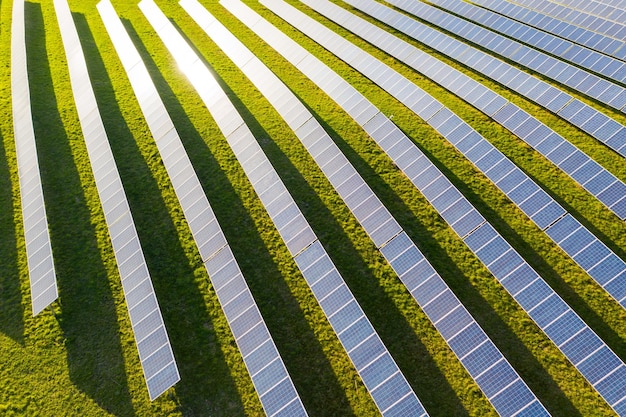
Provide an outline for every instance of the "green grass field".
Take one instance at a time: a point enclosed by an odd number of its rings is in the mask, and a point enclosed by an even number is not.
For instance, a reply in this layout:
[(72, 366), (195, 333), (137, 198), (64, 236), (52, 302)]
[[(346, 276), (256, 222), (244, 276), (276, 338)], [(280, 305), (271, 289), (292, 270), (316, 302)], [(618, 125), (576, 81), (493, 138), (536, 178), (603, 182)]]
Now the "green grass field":
[[(149, 401), (113, 254), (76, 111), (58, 25), (51, 1), (27, 1), (25, 6), (29, 76), (34, 124), (60, 297), (51, 308), (32, 318), (11, 112), (10, 71), (11, 0), (2, 0), (0, 10), (0, 124), (0, 415), (54, 416), (145, 415), (221, 416), (262, 415), (263, 411), (207, 275), (155, 145), (120, 62), (95, 7), (97, 0), (69, 0), (109, 139), (122, 178), (182, 379), (175, 387), (153, 402)], [(379, 413), (213, 119), (179, 70), (134, 1), (118, 0), (112, 2), (141, 54), (175, 124), (213, 208), (310, 416), (373, 416)], [(245, 119), (418, 396), (432, 416), (496, 416), (494, 410), (368, 238), (299, 141), (265, 99), (174, 1), (158, 0), (158, 4), (202, 54)], [(612, 416), (610, 408), (488, 272), (423, 197), (364, 132), (323, 93), (213, 0), (202, 3), (275, 72), (309, 107), (399, 222), (550, 412), (556, 416)], [(611, 298), (459, 153), (423, 121), (358, 73), (252, 0), (248, 4), (345, 77), (405, 131), (499, 231), (622, 359), (626, 359), (626, 312)], [(580, 187), (517, 138), (445, 90), (304, 7), (298, 6), (399, 71), (455, 111), (531, 176), (622, 258), (626, 257), (626, 225)], [(567, 123), (468, 69), (452, 64), (532, 113), (626, 182), (624, 159)], [(625, 124), (626, 117), (597, 103), (578, 97)]]

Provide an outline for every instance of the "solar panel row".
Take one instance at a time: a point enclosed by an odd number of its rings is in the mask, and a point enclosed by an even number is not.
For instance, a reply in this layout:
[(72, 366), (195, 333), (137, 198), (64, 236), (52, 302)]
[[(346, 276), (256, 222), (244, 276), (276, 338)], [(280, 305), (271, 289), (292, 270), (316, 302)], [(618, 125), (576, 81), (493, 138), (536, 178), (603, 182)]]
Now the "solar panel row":
[[(609, 20), (602, 16), (595, 16), (580, 10), (575, 10), (570, 6), (566, 6), (552, 2), (537, 0), (527, 1), (517, 0), (516, 2), (541, 13), (542, 14), (554, 17), (561, 21), (568, 22), (579, 27), (586, 28), (593, 32), (600, 33), (615, 39), (622, 40), (626, 37), (626, 28), (621, 21)], [(623, 10), (619, 10), (622, 19), (626, 14)]]
[[(331, 46), (327, 46), (339, 57), (364, 74), (408, 107), (415, 110), (417, 115), (424, 119), (460, 151), (524, 212), (539, 227), (552, 237), (547, 231), (552, 226), (567, 224), (572, 231), (577, 230), (577, 236), (585, 235), (585, 240), (589, 245), (583, 248), (575, 248), (557, 240), (554, 241), (612, 296), (621, 304), (626, 307), (626, 283), (624, 279), (626, 271), (626, 263), (609, 249), (587, 229), (571, 216), (561, 223), (567, 211), (561, 206), (521, 170), (466, 123), (436, 100), (402, 76), (371, 56), (338, 36), (329, 33), (326, 37), (335, 36)], [(514, 132), (524, 136), (523, 129), (531, 131), (537, 126), (525, 124), (523, 119)], [(416, 159), (416, 155), (408, 153), (402, 157)], [(361, 0), (358, 7), (367, 6), (367, 0)], [(614, 192), (618, 198), (624, 195), (620, 189)], [(575, 158), (566, 164), (581, 162)], [(396, 13), (390, 11), (388, 15), (393, 18)], [(355, 96), (346, 93), (346, 97)], [(465, 218), (470, 218), (469, 213)]]
[[(257, 391), (264, 399), (273, 398), (265, 393), (288, 377), (287, 371), (256, 304), (200, 184), (173, 124), (144, 65), (126, 32), (109, 1), (102, 1), (97, 5), (132, 84), (145, 117), (153, 134), (164, 164), (171, 179), (210, 278), (237, 344), (244, 355), (244, 361)], [(283, 407), (293, 415), (306, 415), (299, 397), (295, 396)], [(249, 334), (264, 334), (262, 338), (255, 339), (259, 349), (254, 349), (246, 341)]]
[[(414, 20), (396, 13), (388, 12), (385, 22), (396, 19), (394, 25), (401, 27), (403, 32), (409, 34), (414, 38), (514, 90), (547, 109), (565, 118), (573, 124), (626, 157), (626, 127), (602, 113), (545, 82), (477, 49), (441, 33)], [(448, 13), (423, 3), (409, 0), (391, 0), (389, 3), (414, 15), (480, 45), (484, 48), (503, 55), (510, 59), (527, 65), (547, 76), (559, 72), (569, 66), (539, 53), (512, 40), (503, 37)], [(462, 15), (460, 8), (474, 7), (467, 3), (454, 0), (439, 0), (439, 4)], [(382, 19), (382, 6), (376, 8), (365, 3), (359, 3), (361, 8)], [(622, 87), (614, 86), (609, 88), (612, 92), (603, 94), (604, 100), (614, 100), (621, 89), (626, 94)], [(550, 67), (550, 59), (556, 71), (549, 69), (543, 72), (542, 68)], [(622, 63), (625, 71), (626, 77), (626, 63)]]
[[(573, 42), (535, 28), (475, 5), (455, 0), (434, 0), (433, 4), (444, 8), (465, 18), (484, 25), (495, 31), (510, 36), (536, 48), (581, 66), (586, 69), (597, 73), (622, 83), (626, 80), (626, 64), (618, 59), (577, 44)], [(524, 54), (535, 59), (538, 55), (532, 48), (522, 47), (518, 51), (501, 51), (509, 57), (521, 58)], [(546, 72), (552, 77), (557, 77), (563, 80), (569, 72), (563, 73), (560, 65)], [(603, 102), (612, 100), (617, 93), (610, 94), (606, 92), (602, 97)], [(537, 60), (534, 64), (535, 68), (540, 68), (543, 61)], [(614, 106), (619, 106), (623, 100), (614, 102)], [(533, 61), (526, 59), (529, 64)], [(559, 24), (555, 19), (554, 24)]]
[(566, 22), (551, 18), (510, 2), (503, 2), (496, 0), (474, 0), (471, 2), (497, 12), (514, 19), (579, 44), (622, 60), (626, 59), (626, 49), (624, 41), (604, 36)]
[(456, 13), (467, 19), (486, 25), (492, 30), (511, 36), (517, 39), (524, 39), (525, 43), (566, 60), (582, 66), (587, 69), (603, 75), (617, 81), (622, 82), (626, 79), (626, 71), (625, 64), (620, 60), (554, 35), (534, 28), (525, 24), (469, 3), (452, 0), (435, 0), (433, 3)]
[(317, 241), (294, 258), (296, 262), (333, 328), (379, 410), (383, 416), (424, 416), (428, 415), (407, 381), (341, 277), (319, 241)]
[[(381, 251), (419, 304), (469, 372), (501, 415), (510, 415), (522, 411), (548, 414), (539, 402), (487, 336), (405, 233), (402, 232), (382, 247)], [(256, 33), (316, 83), (343, 107), (361, 125), (368, 123), (373, 114), (375, 119), (383, 115), (348, 83), (287, 36), (242, 3), (236, 0), (222, 1), (221, 4), (234, 14)], [(472, 337), (459, 343), (465, 333), (471, 332)], [(350, 97), (360, 104), (349, 107)], [(505, 378), (493, 377), (502, 374), (507, 374)], [(400, 150), (399, 153), (405, 152), (413, 155), (413, 152)], [(470, 204), (464, 198), (465, 208)], [(469, 213), (480, 217), (479, 213)], [(489, 351), (488, 357), (482, 353)], [(475, 354), (467, 353), (475, 350)]]
[[(323, 1), (315, 7), (324, 9), (328, 17), (431, 79), (457, 95), (518, 136), (566, 173), (601, 202), (621, 219), (626, 219), (626, 185), (573, 145), (532, 116), (490, 89), (450, 66), (389, 33), (343, 9)], [(350, 4), (384, 19), (394, 12), (388, 8), (366, 0), (362, 2), (346, 0)], [(583, 166), (572, 166), (563, 162), (570, 157), (576, 158)], [(592, 169), (598, 169), (593, 178), (586, 178), (581, 172), (589, 173)]]
[[(219, 225), (173, 125), (143, 63), (138, 62), (130, 69), (131, 82), (136, 90), (145, 115), (153, 133), (163, 125), (167, 125), (166, 133), (159, 137), (155, 135), (155, 139), (193, 234), (208, 273), (232, 332), (264, 409), (269, 416), (306, 416), (307, 414), (253, 297)], [(208, 88), (203, 99), (213, 95), (213, 100), (207, 103), (211, 114), (220, 113), (224, 118), (218, 119), (222, 130), (228, 129), (232, 132), (244, 132), (244, 134), (229, 133), (229, 140), (255, 140), (244, 126), (233, 127), (240, 119), (237, 114), (227, 114), (237, 111), (231, 106), (224, 106), (226, 97), (205, 67), (191, 65), (203, 78)], [(192, 50), (168, 21), (157, 32), (161, 37), (167, 32), (168, 38), (162, 38), (176, 59), (185, 58), (192, 59)], [(152, 25), (157, 26), (166, 18), (153, 2), (141, 2), (140, 7)], [(125, 36), (128, 48), (132, 48), (131, 39)], [(121, 22), (117, 19), (119, 32), (124, 30)], [(201, 63), (197, 56), (194, 63)], [(111, 14), (115, 12), (109, 4)]]
[[(536, 323), (613, 408), (621, 415), (626, 415), (626, 366), (579, 317), (545, 282), (496, 231), (489, 223), (485, 223), (464, 237), (464, 241)], [(262, 4), (310, 37), (321, 42), (327, 49), (343, 43), (321, 24), (312, 20), (280, 0), (261, 0)], [(433, 173), (426, 170), (415, 173), (415, 183), (419, 189), (421, 180), (428, 199), (429, 189), (435, 183)], [(320, 13), (337, 19), (342, 12), (329, 3), (323, 8), (320, 0), (313, 2), (304, 1), (310, 6)], [(599, 372), (598, 363), (612, 363), (604, 368), (602, 378), (594, 372)], [(377, 127), (373, 119), (364, 126), (374, 131)], [(405, 172), (409, 171), (399, 158), (395, 162)], [(391, 139), (400, 142), (396, 136), (388, 135), (382, 140)], [(411, 157), (404, 164), (411, 168)], [(612, 382), (605, 384), (603, 378), (610, 378)], [(596, 346), (591, 351), (587, 350), (590, 345)], [(323, 33), (316, 36), (316, 29)], [(392, 147), (402, 148), (393, 143)], [(388, 126), (393, 124), (387, 120)]]
[(468, 246), (487, 262), (492, 273), (561, 351), (615, 411), (622, 416), (626, 415), (626, 366), (601, 340), (536, 273), (516, 259), (511, 247), (504, 241), (490, 225), (485, 225), (465, 239)]
[[(384, 415), (421, 415), (426, 413), (407, 381), (393, 361), (387, 350), (320, 243), (311, 231), (312, 241), (306, 244), (304, 250), (292, 251), (298, 266), (305, 277), (380, 411)], [(306, 132), (306, 137), (316, 146), (318, 158), (324, 161), (321, 169), (328, 175), (341, 176), (342, 166), (348, 162), (339, 151), (328, 146), (327, 139), (332, 141), (306, 108), (297, 99), (263, 64), (218, 21), (196, 1), (184, 0), (179, 3), (207, 34), (251, 80), (283, 117), (289, 126), (297, 132)], [(257, 174), (250, 166), (252, 184), (262, 184), (257, 191), (280, 232), (280, 223), (295, 217), (308, 227), (305, 219), (274, 172)], [(368, 209), (374, 202), (362, 205), (366, 222), (371, 226), (367, 230), (376, 242), (384, 243), (399, 232), (399, 227), (384, 208), (370, 213)], [(246, 143), (245, 147), (255, 146), (259, 148), (254, 154), (265, 156), (254, 139), (250, 133), (250, 143)], [(271, 196), (264, 201), (264, 197), (270, 188), (282, 197)], [(372, 191), (361, 187), (361, 191), (355, 191), (355, 197)], [(252, 158), (241, 158), (244, 169)], [(233, 146), (236, 154), (243, 143), (239, 142)], [(284, 203), (277, 207), (275, 201), (282, 199)], [(281, 233), (286, 242), (289, 235)], [(268, 174), (272, 180), (263, 181)], [(363, 200), (354, 203), (359, 205)]]
[[(502, 191), (576, 262), (613, 297), (626, 309), (626, 263), (614, 253), (543, 190), (521, 170), (492, 145), (474, 131), (469, 129), (464, 122), (445, 108), (427, 122), (442, 133), (451, 132), (445, 137), (492, 181)], [(556, 237), (556, 233), (565, 233), (564, 230), (575, 234), (575, 239), (580, 239), (582, 246), (572, 245), (571, 240), (565, 241)]]
[(65, 0), (55, 0), (54, 5), (67, 58), (71, 83), (77, 110), (94, 176), (108, 228), (122, 282), (127, 305), (143, 371), (151, 400), (155, 399), (180, 379), (176, 364), (133, 220), (98, 108), (87, 70), (85, 59), (68, 4)]
[(58, 292), (43, 192), (39, 168), (35, 137), (30, 104), (30, 93), (28, 77), (25, 31), (24, 0), (15, 0), (13, 4), (11, 36), (11, 82), (13, 122), (20, 189), (25, 241), (30, 283), (32, 312), (35, 316), (58, 298)]

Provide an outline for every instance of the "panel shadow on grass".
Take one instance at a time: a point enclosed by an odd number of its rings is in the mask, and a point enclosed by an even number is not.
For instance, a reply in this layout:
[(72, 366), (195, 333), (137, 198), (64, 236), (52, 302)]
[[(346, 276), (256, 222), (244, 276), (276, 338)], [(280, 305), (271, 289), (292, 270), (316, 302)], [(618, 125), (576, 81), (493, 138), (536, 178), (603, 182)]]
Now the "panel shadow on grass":
[(17, 264), (17, 237), (18, 229), (14, 219), (13, 197), (11, 175), (7, 160), (7, 155), (2, 135), (0, 131), (0, 236), (3, 236), (0, 240), (0, 280), (0, 332), (21, 345), (24, 345), (24, 323), (23, 319), (25, 311), (22, 305), (22, 297), (20, 285), (19, 270)]
[[(308, 324), (300, 306), (294, 297), (268, 251), (258, 249), (266, 247), (250, 215), (237, 197), (237, 193), (212, 154), (201, 134), (197, 132), (175, 95), (161, 74), (129, 22), (125, 20), (125, 25), (149, 70), (183, 141), (190, 158), (221, 225), (272, 336), (306, 408), (312, 415), (327, 416), (341, 415), (346, 417), (354, 415), (315, 334)], [(254, 119), (246, 112), (244, 118), (249, 126)], [(218, 133), (220, 142), (225, 139)], [(231, 100), (234, 95), (228, 91)], [(237, 109), (242, 112), (242, 105)], [(207, 110), (206, 117), (211, 117)]]
[(41, 5), (27, 2), (25, 6), (28, 55), (35, 133), (38, 140), (38, 151), (43, 187), (46, 192), (47, 210), (61, 302), (61, 314), (56, 316), (64, 335), (70, 380), (107, 412), (119, 415), (134, 415), (126, 379), (125, 368), (119, 336), (119, 328), (114, 301), (108, 282), (106, 269), (101, 258), (94, 228), (69, 139), (65, 131), (59, 112), (46, 50), (46, 36)]

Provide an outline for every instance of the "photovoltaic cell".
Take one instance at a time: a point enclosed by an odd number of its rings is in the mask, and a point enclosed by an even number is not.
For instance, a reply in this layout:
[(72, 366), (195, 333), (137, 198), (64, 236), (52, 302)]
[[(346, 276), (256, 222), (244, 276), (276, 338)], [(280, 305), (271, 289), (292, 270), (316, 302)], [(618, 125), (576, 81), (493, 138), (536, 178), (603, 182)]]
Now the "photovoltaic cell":
[[(191, 182), (193, 191), (197, 196), (192, 206), (185, 205), (181, 199), (181, 205), (185, 214), (189, 220), (191, 207), (197, 208), (200, 201), (202, 217), (201, 222), (190, 222), (190, 227), (199, 248), (204, 247), (207, 241), (201, 238), (212, 239), (215, 234), (219, 236), (220, 245), (213, 245), (210, 252), (203, 254), (203, 261), (211, 279), (226, 317), (263, 406), (269, 416), (288, 406), (293, 415), (307, 415), (290, 378), (231, 250), (226, 241), (186, 154), (180, 138), (176, 137), (176, 147), (167, 147), (172, 153), (163, 152), (161, 138), (154, 136), (167, 169), (169, 160), (175, 154), (182, 154), (185, 159), (189, 178), (185, 184)], [(211, 113), (219, 109), (223, 110), (220, 127), (230, 133), (229, 137), (240, 145), (248, 145), (240, 147), (237, 156), (241, 157), (245, 150), (257, 143), (249, 132), (242, 133), (244, 126), (242, 121), (232, 130), (232, 120), (241, 120), (231, 103), (219, 99), (206, 103)], [(165, 41), (167, 46), (174, 54), (175, 59), (183, 58), (192, 59), (190, 48), (179, 35), (175, 36), (170, 35)], [(163, 15), (154, 3), (145, 1), (139, 5), (143, 12), (148, 15), (151, 22), (158, 22)], [(214, 96), (222, 99), (226, 96), (214, 80), (211, 86), (208, 81), (213, 78), (205, 66), (203, 72), (204, 84)], [(170, 119), (154, 86), (150, 85), (152, 99), (159, 102), (161, 110), (160, 118)], [(99, 7), (104, 15), (109, 14), (114, 15), (114, 11), (110, 3)], [(141, 64), (142, 74), (136, 74), (138, 81), (149, 79), (147, 69)], [(206, 224), (215, 224), (213, 233), (203, 234), (199, 232), (207, 228)], [(249, 170), (256, 165), (256, 161), (247, 158)], [(124, 30), (117, 17), (115, 21), (118, 30)], [(179, 187), (175, 189), (179, 196), (184, 193)], [(131, 39), (126, 37), (125, 41), (132, 48)], [(163, 35), (164, 25), (158, 35)], [(234, 113), (229, 116), (226, 112)], [(226, 103), (231, 105), (225, 108)], [(284, 189), (275, 192), (281, 193)]]
[(14, 0), (13, 5), (11, 35), (11, 85), (13, 113), (14, 134), (20, 189), (24, 231), (31, 292), (32, 314), (36, 315), (58, 298), (58, 292), (43, 192), (39, 169), (35, 137), (31, 111), (25, 38), (24, 0)]
[[(68, 4), (65, 0), (55, 0), (54, 5), (67, 58), (71, 83), (77, 110), (102, 206), (105, 216), (123, 286), (125, 297), (150, 398), (155, 399), (180, 379), (173, 354), (154, 291), (133, 220), (100, 116), (78, 36)], [(133, 297), (131, 292), (144, 280), (144, 290), (147, 296), (141, 299)], [(149, 329), (142, 325), (141, 332), (135, 331), (147, 316), (151, 317)], [(113, 227), (116, 222), (123, 222), (129, 225), (122, 230)]]
[[(532, 311), (550, 297), (556, 297), (555, 308), (563, 308), (566, 312), (562, 319), (541, 326), (542, 330), (561, 348), (560, 338), (572, 332), (564, 329), (559, 323), (575, 326), (581, 325), (581, 329), (588, 328), (551, 288), (527, 264), (522, 263), (513, 271), (504, 269), (505, 276), (500, 276), (501, 272), (496, 272), (493, 268), (497, 261), (513, 250), (504, 240), (494, 240), (498, 235), (488, 223), (484, 223), (467, 236), (465, 240), (475, 252), (484, 254), (485, 262), (493, 274), (514, 297), (529, 313), (533, 317)], [(327, 2), (318, 2), (312, 4), (306, 3), (317, 11), (335, 20), (341, 21), (341, 9)], [(265, 0), (263, 4), (288, 21), (292, 18), (287, 11), (282, 12), (289, 7), (282, 2)], [(613, 400), (605, 389), (597, 389), (611, 405), (615, 406), (621, 400), (610, 402)], [(611, 357), (619, 362), (608, 373), (622, 369), (626, 366), (611, 352)], [(314, 32), (302, 24), (303, 31), (315, 39)], [(595, 334), (593, 339), (604, 345)], [(323, 44), (328, 48), (333, 48), (328, 44)], [(568, 356), (570, 352), (562, 352)], [(488, 245), (493, 240), (494, 244)]]

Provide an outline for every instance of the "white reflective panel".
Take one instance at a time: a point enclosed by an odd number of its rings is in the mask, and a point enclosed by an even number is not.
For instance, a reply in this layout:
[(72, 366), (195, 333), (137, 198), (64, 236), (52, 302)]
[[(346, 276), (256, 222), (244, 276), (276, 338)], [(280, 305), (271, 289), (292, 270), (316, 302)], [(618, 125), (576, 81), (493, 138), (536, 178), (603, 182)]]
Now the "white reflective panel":
[(26, 55), (24, 9), (24, 2), (18, 0), (13, 2), (11, 30), (11, 83), (14, 131), (18, 170), (20, 177), (20, 190), (31, 294), (32, 314), (36, 315), (58, 298), (55, 272), (42, 188), (37, 159), (37, 153), (31, 113)]

